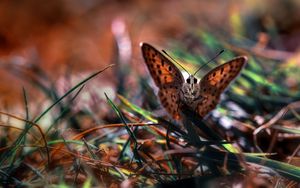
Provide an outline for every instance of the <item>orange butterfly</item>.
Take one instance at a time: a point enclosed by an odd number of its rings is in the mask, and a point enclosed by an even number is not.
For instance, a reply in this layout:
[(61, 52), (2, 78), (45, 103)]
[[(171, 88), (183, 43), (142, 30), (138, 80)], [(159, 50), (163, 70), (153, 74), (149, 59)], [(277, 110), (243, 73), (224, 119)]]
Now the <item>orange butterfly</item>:
[(183, 103), (196, 112), (202, 117), (203, 117), (216, 107), (222, 93), (233, 79), (237, 76), (243, 67), (247, 60), (247, 57), (243, 56), (237, 57), (213, 69), (209, 72), (199, 81), (191, 74), (185, 81), (183, 76), (178, 68), (165, 56), (153, 47), (146, 43), (142, 43), (141, 46), (143, 56), (146, 64), (155, 83), (159, 88), (158, 95), (162, 104), (169, 113), (177, 120), (181, 119), (180, 107)]

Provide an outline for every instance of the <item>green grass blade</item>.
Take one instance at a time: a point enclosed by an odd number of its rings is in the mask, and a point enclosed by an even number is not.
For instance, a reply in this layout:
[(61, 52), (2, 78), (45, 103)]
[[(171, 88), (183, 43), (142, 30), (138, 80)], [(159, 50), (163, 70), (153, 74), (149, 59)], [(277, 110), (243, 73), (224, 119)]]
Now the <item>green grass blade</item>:
[(103, 72), (114, 65), (112, 65), (114, 64), (110, 65), (99, 71), (91, 75), (85, 79), (83, 80), (68, 91), (61, 97), (51, 105), (41, 114), (36, 118), (34, 122), (36, 123), (46, 114), (57, 104), (61, 101), (71, 93), (78, 88), (88, 81), (93, 78), (99, 74)]
[(135, 135), (131, 130), (129, 126), (128, 126), (126, 121), (123, 115), (119, 109), (117, 107), (109, 98), (105, 92), (105, 94), (106, 98), (108, 102), (113, 109), (124, 124), (127, 131), (134, 144), (133, 152), (134, 152), (135, 157), (138, 161), (139, 165), (141, 165), (141, 159), (138, 153), (137, 148), (138, 145), (136, 136)]
[(294, 166), (286, 163), (273, 160), (265, 158), (258, 157), (247, 154), (245, 156), (247, 162), (250, 162), (263, 165), (272, 169), (279, 173), (281, 175), (287, 178), (291, 179), (295, 181), (300, 182), (300, 167)]
[(147, 119), (155, 123), (158, 123), (158, 121), (152, 117), (152, 113), (141, 108), (135, 105), (125, 98), (123, 96), (119, 95), (118, 94), (118, 98), (122, 101), (121, 102), (124, 104), (134, 111), (141, 115)]

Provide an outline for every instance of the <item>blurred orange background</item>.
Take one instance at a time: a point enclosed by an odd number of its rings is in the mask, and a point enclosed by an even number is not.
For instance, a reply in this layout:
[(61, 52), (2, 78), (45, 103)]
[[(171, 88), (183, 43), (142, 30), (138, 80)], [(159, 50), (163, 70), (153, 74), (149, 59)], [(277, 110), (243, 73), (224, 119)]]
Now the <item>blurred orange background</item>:
[[(130, 67), (139, 74), (144, 74), (145, 70), (139, 47), (139, 42), (145, 42), (166, 48), (169, 40), (182, 40), (186, 37), (188, 32), (198, 29), (204, 29), (219, 32), (225, 32), (232, 33), (234, 29), (231, 24), (236, 18), (245, 20), (246, 25), (244, 27), (245, 32), (251, 40), (256, 40), (257, 34), (264, 31), (266, 24), (275, 24), (284, 43), (283, 49), (289, 51), (298, 51), (300, 28), (300, 1), (282, 1), (278, 0), (256, 1), (226, 1), (222, 0), (204, 1), (195, 0), (183, 1), (169, 0), (165, 1), (151, 0), (115, 0), (93, 1), (77, 0), (73, 1), (63, 0), (42, 1), (26, 0), (22, 1), (12, 0), (0, 2), (0, 62), (1, 66), (0, 71), (0, 99), (2, 107), (15, 105), (22, 101), (22, 86), (34, 93), (35, 89), (26, 80), (18, 78), (18, 72), (9, 71), (14, 65), (36, 65), (46, 72), (55, 82), (67, 72), (73, 73), (84, 72), (95, 72), (112, 63), (116, 63), (117, 59), (127, 60)], [(101, 87), (101, 83), (114, 84), (118, 81), (112, 69), (98, 77), (98, 85), (92, 87)], [(119, 44), (125, 44), (125, 49), (120, 48)]]

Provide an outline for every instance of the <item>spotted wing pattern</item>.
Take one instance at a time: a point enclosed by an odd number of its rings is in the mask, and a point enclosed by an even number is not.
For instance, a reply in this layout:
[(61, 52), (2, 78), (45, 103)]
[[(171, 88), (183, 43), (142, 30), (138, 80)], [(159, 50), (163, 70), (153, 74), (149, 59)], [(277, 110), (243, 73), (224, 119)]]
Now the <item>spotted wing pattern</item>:
[(239, 57), (237, 57), (215, 68), (205, 75), (201, 80), (199, 84), (200, 84), (200, 95), (202, 99), (197, 106), (197, 111), (200, 116), (203, 117), (209, 113), (209, 112), (215, 108), (220, 98), (221, 93), (222, 93), (234, 78), (236, 78), (239, 73), (243, 67), (247, 60), (247, 58), (243, 56)]
[(141, 43), (142, 52), (143, 56), (149, 71), (155, 83), (159, 87), (159, 91), (158, 95), (162, 104), (165, 108), (175, 119), (179, 119), (178, 104), (179, 106), (179, 93), (183, 83), (184, 83), (184, 79), (179, 69), (167, 58), (152, 46), (146, 43)]
[(172, 115), (174, 119), (178, 120), (180, 119), (179, 108), (180, 103), (179, 98), (179, 93), (178, 89), (171, 87), (166, 87), (168, 88), (161, 89), (159, 90), (158, 95), (163, 106), (164, 106), (168, 113)]

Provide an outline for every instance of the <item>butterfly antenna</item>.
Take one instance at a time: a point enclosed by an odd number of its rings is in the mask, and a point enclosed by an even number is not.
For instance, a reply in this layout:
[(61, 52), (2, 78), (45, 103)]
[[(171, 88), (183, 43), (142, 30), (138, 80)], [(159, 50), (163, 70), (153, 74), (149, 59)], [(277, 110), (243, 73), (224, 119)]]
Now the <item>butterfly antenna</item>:
[(171, 60), (177, 64), (185, 71), (190, 75), (190, 73), (179, 63), (166, 52), (167, 51), (162, 50), (163, 53), (168, 56)]
[(201, 66), (193, 75), (194, 77), (198, 71), (205, 66), (214, 60), (225, 51), (223, 50), (221, 50), (216, 56), (211, 59), (206, 63)]

